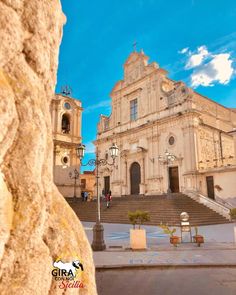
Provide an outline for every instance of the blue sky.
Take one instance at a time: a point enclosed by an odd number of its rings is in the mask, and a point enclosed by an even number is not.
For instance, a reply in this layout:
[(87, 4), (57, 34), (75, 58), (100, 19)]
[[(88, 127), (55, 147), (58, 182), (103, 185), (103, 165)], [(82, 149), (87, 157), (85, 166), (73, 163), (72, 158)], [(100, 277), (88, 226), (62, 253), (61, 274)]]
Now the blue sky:
[[(115, 0), (111, 1), (105, 0), (96, 1), (92, 0), (62, 0), (63, 11), (67, 18), (67, 22), (64, 28), (63, 38), (60, 50), (58, 76), (56, 92), (60, 92), (62, 85), (69, 85), (73, 91), (73, 97), (80, 99), (84, 108), (82, 126), (83, 142), (88, 144), (88, 151), (91, 150), (89, 143), (96, 138), (96, 127), (100, 113), (110, 115), (110, 104), (109, 95), (115, 83), (123, 77), (122, 66), (133, 49), (133, 44), (136, 40), (138, 50), (142, 49), (150, 57), (150, 61), (155, 61), (162, 67), (169, 71), (169, 77), (175, 80), (182, 80), (189, 86), (193, 86), (196, 91), (228, 107), (236, 107), (236, 81), (235, 77), (236, 61), (236, 2), (232, 0), (147, 0)], [(85, 157), (88, 159), (93, 154), (89, 154)]]

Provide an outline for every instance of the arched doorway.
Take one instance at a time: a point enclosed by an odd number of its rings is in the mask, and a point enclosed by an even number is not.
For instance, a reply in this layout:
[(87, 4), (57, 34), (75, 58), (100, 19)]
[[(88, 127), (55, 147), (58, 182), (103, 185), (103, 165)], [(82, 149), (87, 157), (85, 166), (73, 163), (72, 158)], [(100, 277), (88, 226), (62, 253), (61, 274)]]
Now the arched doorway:
[(132, 195), (136, 195), (140, 193), (141, 174), (141, 171), (139, 163), (135, 162), (131, 164), (130, 171), (130, 175), (131, 193)]

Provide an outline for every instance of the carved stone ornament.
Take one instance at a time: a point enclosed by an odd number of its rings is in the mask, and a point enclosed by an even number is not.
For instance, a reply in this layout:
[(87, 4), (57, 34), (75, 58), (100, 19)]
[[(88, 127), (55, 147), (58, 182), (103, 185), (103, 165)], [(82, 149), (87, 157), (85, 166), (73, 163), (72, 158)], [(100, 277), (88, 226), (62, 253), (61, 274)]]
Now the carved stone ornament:
[(192, 97), (192, 90), (187, 87), (186, 86), (185, 84), (181, 82), (178, 82), (174, 84), (174, 88), (168, 92), (166, 93), (168, 101), (168, 105), (170, 106), (174, 105), (179, 104)]

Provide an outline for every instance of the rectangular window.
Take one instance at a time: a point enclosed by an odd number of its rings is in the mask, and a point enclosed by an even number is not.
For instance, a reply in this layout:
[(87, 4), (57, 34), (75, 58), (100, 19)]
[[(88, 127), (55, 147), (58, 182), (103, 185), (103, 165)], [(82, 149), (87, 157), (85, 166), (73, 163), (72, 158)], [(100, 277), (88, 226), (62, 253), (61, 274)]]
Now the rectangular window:
[(130, 120), (132, 121), (136, 120), (138, 115), (137, 111), (138, 107), (138, 103), (137, 99), (133, 99), (135, 100), (130, 101)]

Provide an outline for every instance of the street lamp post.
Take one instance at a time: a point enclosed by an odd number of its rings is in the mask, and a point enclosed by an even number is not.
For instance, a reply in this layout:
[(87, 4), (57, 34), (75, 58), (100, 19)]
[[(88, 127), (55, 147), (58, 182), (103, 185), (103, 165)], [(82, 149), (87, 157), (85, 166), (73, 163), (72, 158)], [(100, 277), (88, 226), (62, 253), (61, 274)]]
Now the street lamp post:
[(93, 228), (93, 236), (92, 249), (95, 251), (101, 251), (105, 249), (106, 247), (104, 240), (104, 229), (102, 224), (101, 223), (100, 205), (99, 186), (98, 182), (99, 178), (99, 166), (103, 166), (107, 165), (114, 166), (115, 162), (116, 157), (117, 159), (119, 149), (118, 149), (117, 145), (113, 143), (111, 147), (109, 149), (112, 160), (110, 164), (107, 159), (99, 159), (98, 154), (98, 149), (96, 152), (96, 157), (95, 159), (91, 159), (85, 164), (81, 163), (84, 156), (85, 149), (85, 145), (81, 144), (78, 145), (77, 150), (77, 156), (78, 156), (80, 160), (81, 166), (95, 166), (96, 170), (96, 180), (97, 202), (97, 214), (96, 223)]
[(69, 173), (69, 177), (72, 179), (74, 179), (74, 198), (76, 198), (76, 184), (77, 180), (79, 177), (79, 171), (76, 169), (74, 169), (73, 173), (71, 172)]
[(166, 150), (165, 153), (165, 155), (163, 156), (160, 155), (158, 158), (158, 160), (162, 163), (167, 165), (167, 179), (168, 183), (167, 190), (167, 195), (170, 195), (171, 191), (170, 185), (169, 172), (169, 166), (176, 158), (176, 156), (170, 153)]

